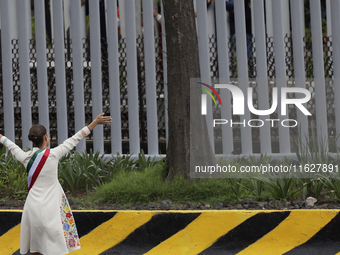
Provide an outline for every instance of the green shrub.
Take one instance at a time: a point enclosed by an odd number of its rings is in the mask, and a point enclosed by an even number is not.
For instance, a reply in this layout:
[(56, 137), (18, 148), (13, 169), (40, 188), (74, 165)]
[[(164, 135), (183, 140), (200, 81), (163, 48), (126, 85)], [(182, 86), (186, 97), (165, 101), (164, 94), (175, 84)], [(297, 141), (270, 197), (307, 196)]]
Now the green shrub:
[(10, 198), (23, 199), (26, 197), (28, 188), (27, 187), (27, 175), (26, 170), (22, 164), (13, 157), (10, 153), (6, 156), (6, 149), (3, 147), (0, 152), (0, 190), (4, 195), (5, 198)]
[(108, 170), (110, 167), (111, 162), (106, 162), (103, 157), (99, 152), (93, 153), (91, 149), (89, 153), (85, 152), (79, 153), (74, 151), (61, 159), (59, 163), (59, 177), (65, 188), (73, 192), (85, 188), (88, 193), (90, 188), (100, 185), (105, 177), (107, 177)]

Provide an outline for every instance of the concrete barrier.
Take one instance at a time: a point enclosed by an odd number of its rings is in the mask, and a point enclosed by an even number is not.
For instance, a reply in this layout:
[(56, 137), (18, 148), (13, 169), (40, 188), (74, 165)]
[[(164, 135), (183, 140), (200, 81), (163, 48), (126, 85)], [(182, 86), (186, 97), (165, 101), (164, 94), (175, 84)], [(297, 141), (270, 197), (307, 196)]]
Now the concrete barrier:
[[(73, 211), (79, 233), (82, 249), (71, 253), (80, 255), (111, 254), (135, 254), (164, 255), (171, 254), (178, 255), (239, 254), (243, 255), (256, 254), (286, 254), (290, 255), (305, 254), (340, 254), (340, 217), (339, 210), (321, 210), (259, 211), (232, 210), (228, 211)], [(3, 210), (0, 214), (0, 255), (19, 254), (20, 228), (21, 211)]]

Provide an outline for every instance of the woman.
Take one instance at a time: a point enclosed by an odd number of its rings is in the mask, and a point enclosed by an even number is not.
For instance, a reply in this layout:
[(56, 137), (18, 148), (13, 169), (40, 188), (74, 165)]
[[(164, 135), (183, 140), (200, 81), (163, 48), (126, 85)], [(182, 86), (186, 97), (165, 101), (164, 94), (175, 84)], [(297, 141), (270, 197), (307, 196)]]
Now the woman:
[(54, 255), (66, 254), (74, 250), (80, 249), (80, 245), (79, 238), (73, 216), (65, 194), (58, 180), (58, 165), (59, 159), (70, 151), (99, 124), (109, 124), (113, 121), (111, 117), (100, 113), (95, 120), (75, 134), (74, 136), (66, 140), (60, 145), (50, 150), (47, 148), (49, 145), (49, 137), (44, 126), (36, 125), (31, 128), (28, 136), (29, 140), (33, 142), (33, 150), (25, 152), (15, 144), (5, 137), (0, 134), (0, 142), (7, 147), (14, 157), (24, 165), (28, 173), (28, 193), (24, 207), (21, 223), (20, 254), (26, 254), (30, 249), (30, 254), (43, 254)]

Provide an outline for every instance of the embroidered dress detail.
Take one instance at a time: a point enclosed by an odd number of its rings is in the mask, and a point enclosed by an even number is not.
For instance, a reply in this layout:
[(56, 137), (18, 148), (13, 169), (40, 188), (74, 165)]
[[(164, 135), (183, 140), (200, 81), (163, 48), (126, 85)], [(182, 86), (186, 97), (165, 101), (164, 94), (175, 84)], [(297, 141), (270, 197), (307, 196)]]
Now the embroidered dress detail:
[(80, 244), (79, 237), (75, 223), (74, 218), (66, 197), (63, 193), (60, 209), (61, 218), (64, 235), (67, 247), (70, 251), (73, 250), (80, 249)]
[(50, 152), (50, 150), (48, 149), (43, 149), (36, 151), (32, 158), (30, 160), (28, 164), (26, 169), (28, 174), (28, 192), (31, 189), (37, 178), (47, 159)]

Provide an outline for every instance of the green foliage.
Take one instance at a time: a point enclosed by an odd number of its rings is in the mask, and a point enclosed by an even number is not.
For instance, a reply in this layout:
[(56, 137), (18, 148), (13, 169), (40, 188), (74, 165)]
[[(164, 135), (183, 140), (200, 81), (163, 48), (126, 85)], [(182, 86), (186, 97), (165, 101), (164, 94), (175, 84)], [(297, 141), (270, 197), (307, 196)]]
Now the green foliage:
[(80, 189), (85, 188), (88, 193), (90, 188), (100, 185), (107, 174), (107, 170), (112, 162), (106, 162), (103, 157), (99, 152), (93, 153), (91, 149), (89, 153), (85, 152), (79, 153), (74, 151), (65, 157), (60, 160), (59, 165), (59, 177), (63, 183), (66, 189), (68, 189), (73, 192)]
[(150, 158), (152, 157), (148, 157), (147, 160), (143, 150), (141, 150), (141, 152), (138, 157), (138, 166), (140, 170), (145, 170), (143, 169), (149, 168), (155, 165), (156, 160), (156, 156), (155, 155), (153, 159)]
[(269, 188), (268, 190), (273, 197), (280, 200), (282, 199), (286, 199), (294, 198), (294, 197), (300, 190), (301, 189), (296, 190), (294, 186), (294, 182), (292, 178), (279, 178), (275, 177), (277, 178), (261, 178), (257, 180), (264, 182), (263, 183)]
[(22, 164), (13, 157), (10, 153), (7, 156), (5, 147), (3, 147), (0, 152), (0, 193), (4, 194), (4, 197), (11, 198), (22, 199), (26, 197), (27, 193), (27, 175), (26, 170)]
[(155, 164), (155, 166), (139, 171), (138, 170), (128, 171), (123, 170), (114, 175), (114, 178), (108, 183), (102, 184), (89, 198), (90, 201), (100, 203), (115, 203), (119, 204), (159, 202), (163, 200), (168, 199), (175, 203), (184, 203), (189, 202), (193, 203), (206, 202), (219, 202), (231, 199), (230, 192), (230, 187), (227, 179), (210, 179), (186, 180), (183, 176), (179, 176), (171, 181), (165, 180), (166, 165), (164, 160), (163, 160)]
[(327, 187), (331, 189), (331, 192), (333, 192), (337, 200), (340, 201), (340, 180), (338, 175), (338, 178), (324, 178), (320, 180), (327, 186)]
[(110, 169), (109, 170), (109, 176), (112, 177), (114, 173), (118, 173), (122, 171), (132, 171), (136, 169), (137, 168), (137, 164), (136, 163), (133, 159), (132, 160), (130, 155), (124, 155), (122, 156), (117, 152), (116, 156), (113, 156), (112, 164)]

